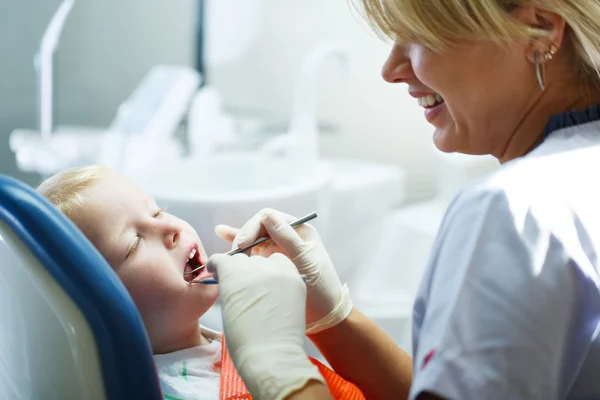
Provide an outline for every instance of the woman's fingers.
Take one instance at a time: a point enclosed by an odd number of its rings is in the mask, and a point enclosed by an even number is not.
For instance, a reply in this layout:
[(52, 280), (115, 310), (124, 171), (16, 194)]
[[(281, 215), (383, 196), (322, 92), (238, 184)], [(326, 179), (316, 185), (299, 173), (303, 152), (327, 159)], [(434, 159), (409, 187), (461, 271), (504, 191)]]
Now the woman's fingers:
[(249, 246), (260, 237), (266, 235), (270, 236), (270, 240), (254, 247), (245, 253), (248, 255), (258, 255), (267, 257), (275, 253), (283, 253), (292, 258), (295, 257), (304, 250), (304, 242), (302, 235), (306, 235), (311, 228), (308, 226), (300, 226), (295, 229), (290, 227), (289, 224), (297, 219), (294, 216), (278, 211), (270, 209), (263, 209), (244, 224), (244, 226), (240, 229), (225, 225), (219, 225), (215, 227), (215, 233), (221, 238), (233, 244), (231, 249), (240, 248), (244, 248)]
[(221, 224), (216, 226), (214, 230), (216, 235), (220, 238), (231, 243), (232, 243), (237, 235), (240, 231), (240, 229), (229, 226), (227, 225)]
[(263, 224), (265, 216), (269, 214), (277, 213), (279, 217), (283, 219), (289, 223), (293, 222), (296, 218), (290, 215), (270, 209), (263, 209), (252, 217), (251, 219), (247, 221), (241, 229), (234, 241), (234, 244), (238, 247), (247, 247), (260, 237), (266, 234), (266, 230)]
[(272, 241), (276, 242), (283, 251), (288, 257), (293, 258), (303, 251), (304, 245), (304, 241), (294, 229), (289, 224), (288, 218), (281, 213), (273, 211), (266, 211), (261, 221)]
[[(252, 248), (246, 252), (247, 255), (254, 256), (259, 256), (268, 257), (273, 254), (281, 251), (277, 245), (270, 240), (269, 240)], [(220, 224), (215, 227), (215, 234), (220, 238), (228, 242), (233, 243), (236, 236), (241, 230), (224, 224)], [(232, 250), (238, 247), (237, 245), (232, 245)]]

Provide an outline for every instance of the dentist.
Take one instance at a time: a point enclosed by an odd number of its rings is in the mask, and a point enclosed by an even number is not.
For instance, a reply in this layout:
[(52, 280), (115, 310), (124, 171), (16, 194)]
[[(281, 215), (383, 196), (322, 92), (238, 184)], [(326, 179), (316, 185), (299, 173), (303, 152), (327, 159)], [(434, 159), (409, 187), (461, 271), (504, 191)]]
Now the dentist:
[[(225, 333), (234, 363), (255, 399), (330, 399), (322, 379), (303, 353), (305, 332), (341, 376), (357, 385), (368, 399), (600, 399), (600, 183), (600, 4), (599, 0), (360, 0), (364, 14), (375, 28), (395, 41), (382, 73), (386, 82), (407, 84), (410, 92), (425, 109), (425, 117), (435, 128), (433, 139), (440, 151), (493, 155), (503, 164), (498, 173), (458, 194), (448, 210), (439, 231), (413, 310), (413, 358), (406, 354), (384, 333), (351, 304), (349, 289), (342, 285), (316, 230), (307, 224), (293, 231), (287, 224), (294, 218), (273, 210), (262, 210), (240, 229), (217, 226), (217, 234), (243, 247), (266, 231), (273, 239), (247, 255), (211, 257), (208, 266), (220, 279)], [(297, 277), (299, 272), (307, 276), (306, 285)]]

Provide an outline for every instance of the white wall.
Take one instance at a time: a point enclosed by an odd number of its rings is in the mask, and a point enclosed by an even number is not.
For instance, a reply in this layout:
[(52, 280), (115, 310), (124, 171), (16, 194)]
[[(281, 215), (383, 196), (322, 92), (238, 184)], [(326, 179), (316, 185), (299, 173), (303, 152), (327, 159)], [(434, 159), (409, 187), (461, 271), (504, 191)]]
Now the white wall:
[(49, 19), (58, 2), (49, 0), (0, 0), (0, 174), (15, 175), (22, 179), (32, 181), (35, 177), (18, 173), (13, 156), (8, 147), (8, 135), (15, 127), (33, 127), (35, 123), (35, 107), (33, 57), (44, 28), (44, 21)]
[(159, 0), (79, 0), (76, 4), (65, 29), (61, 47), (59, 81), (61, 88), (59, 95), (61, 99), (58, 110), (62, 123), (88, 123), (102, 125), (108, 124), (115, 115), (117, 106), (126, 99), (152, 66), (161, 63), (181, 65), (194, 65), (195, 59), (196, 23), (196, 0), (163, 1)]
[[(65, 26), (56, 60), (57, 123), (106, 126), (113, 118), (119, 104), (124, 101), (150, 68), (158, 63), (193, 65), (195, 61), (196, 31), (196, 0), (77, 0)], [(32, 128), (36, 127), (35, 104), (35, 76), (33, 66), (33, 57), (45, 28), (61, 0), (0, 0), (0, 173), (17, 176), (36, 185), (38, 177), (17, 173), (13, 155), (8, 148), (8, 135), (16, 128)]]
[(391, 85), (381, 79), (380, 70), (390, 45), (377, 38), (351, 10), (345, 0), (263, 0), (261, 25), (258, 39), (236, 63), (210, 67), (208, 78), (223, 94), (227, 103), (242, 107), (258, 107), (284, 113), (290, 113), (293, 86), (303, 58), (322, 41), (336, 41), (350, 49), (352, 66), (349, 77), (343, 76), (333, 62), (324, 69), (321, 78), (319, 113), (321, 119), (332, 122), (339, 126), (341, 132), (336, 136), (323, 136), (323, 153), (327, 155), (342, 155), (395, 163), (406, 168), (409, 175), (409, 201), (429, 197), (434, 190), (433, 146), (431, 140), (431, 128), (424, 119), (423, 113), (413, 98), (408, 95), (406, 85)]

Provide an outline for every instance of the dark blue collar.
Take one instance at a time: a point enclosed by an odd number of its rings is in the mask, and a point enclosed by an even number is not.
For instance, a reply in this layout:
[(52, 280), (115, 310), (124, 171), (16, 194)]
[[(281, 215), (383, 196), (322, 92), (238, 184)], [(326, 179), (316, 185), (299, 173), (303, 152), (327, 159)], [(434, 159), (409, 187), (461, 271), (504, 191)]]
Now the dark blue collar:
[(600, 120), (600, 103), (583, 110), (568, 111), (560, 114), (551, 116), (544, 130), (544, 139), (548, 138), (553, 132), (570, 127)]

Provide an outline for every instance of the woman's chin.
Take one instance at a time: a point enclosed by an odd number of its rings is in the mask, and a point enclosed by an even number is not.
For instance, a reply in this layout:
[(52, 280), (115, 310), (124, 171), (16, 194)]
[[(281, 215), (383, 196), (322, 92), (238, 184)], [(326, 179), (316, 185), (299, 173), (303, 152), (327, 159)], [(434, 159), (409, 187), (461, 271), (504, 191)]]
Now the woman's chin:
[(453, 139), (453, 135), (449, 134), (448, 130), (445, 126), (444, 128), (436, 128), (433, 134), (433, 142), (437, 149), (445, 153), (451, 153), (457, 151), (457, 147), (455, 141), (451, 139)]

